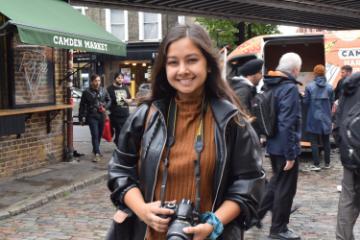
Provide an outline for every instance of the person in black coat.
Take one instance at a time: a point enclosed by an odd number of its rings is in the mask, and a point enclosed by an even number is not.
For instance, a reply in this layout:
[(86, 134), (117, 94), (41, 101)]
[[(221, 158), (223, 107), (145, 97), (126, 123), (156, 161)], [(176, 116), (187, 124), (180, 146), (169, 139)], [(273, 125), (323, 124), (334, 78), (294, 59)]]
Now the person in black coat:
[(353, 231), (356, 222), (359, 218), (360, 212), (360, 151), (359, 147), (360, 122), (359, 118), (360, 112), (360, 73), (355, 73), (343, 81), (343, 89), (339, 105), (337, 109), (334, 131), (334, 137), (339, 147), (340, 157), (343, 167), (342, 189), (339, 200), (337, 217), (336, 238), (338, 240), (354, 240), (354, 235)]
[(353, 68), (349, 65), (345, 65), (341, 67), (340, 77), (341, 77), (338, 82), (334, 90), (335, 96), (335, 100), (338, 100), (342, 94), (343, 88), (343, 84), (344, 80), (352, 74)]
[(256, 87), (259, 83), (263, 76), (262, 74), (263, 60), (259, 59), (252, 59), (244, 64), (240, 69), (241, 76), (236, 76), (231, 79), (230, 84), (233, 89), (240, 100), (244, 107), (246, 107), (249, 113), (251, 113), (251, 102), (253, 98), (256, 94)]
[(105, 89), (101, 85), (101, 80), (99, 75), (93, 74), (90, 79), (91, 80), (90, 87), (83, 91), (80, 103), (79, 114), (79, 119), (82, 126), (84, 123), (84, 119), (86, 116), (86, 121), (89, 125), (90, 130), (91, 134), (93, 151), (94, 157), (93, 162), (98, 162), (101, 158), (100, 148), (99, 148), (104, 126), (105, 122), (105, 116), (106, 109), (108, 109), (111, 103), (109, 95)]
[(130, 92), (128, 88), (124, 83), (124, 75), (121, 73), (115, 73), (114, 80), (113, 84), (108, 87), (107, 90), (111, 99), (111, 104), (109, 109), (110, 111), (110, 116), (111, 126), (113, 130), (113, 134), (115, 135), (114, 142), (117, 146), (119, 136), (121, 129), (129, 115), (129, 104), (131, 101), (131, 97)]

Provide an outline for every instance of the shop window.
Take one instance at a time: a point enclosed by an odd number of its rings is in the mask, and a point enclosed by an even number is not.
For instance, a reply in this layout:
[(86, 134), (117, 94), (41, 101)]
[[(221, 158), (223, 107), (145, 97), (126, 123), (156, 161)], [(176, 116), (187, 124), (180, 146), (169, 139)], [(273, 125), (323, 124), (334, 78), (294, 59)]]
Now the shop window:
[(160, 40), (162, 37), (162, 33), (161, 14), (139, 12), (139, 39), (142, 40)]
[(128, 11), (122, 10), (115, 10), (111, 9), (106, 11), (106, 29), (119, 39), (123, 41), (128, 41)]
[(19, 40), (17, 34), (9, 34), (8, 43), (8, 49), (7, 70), (7, 75), (9, 90), (9, 106), (14, 108), (38, 106), (55, 104), (54, 56), (54, 50), (48, 47), (33, 45), (22, 44)]

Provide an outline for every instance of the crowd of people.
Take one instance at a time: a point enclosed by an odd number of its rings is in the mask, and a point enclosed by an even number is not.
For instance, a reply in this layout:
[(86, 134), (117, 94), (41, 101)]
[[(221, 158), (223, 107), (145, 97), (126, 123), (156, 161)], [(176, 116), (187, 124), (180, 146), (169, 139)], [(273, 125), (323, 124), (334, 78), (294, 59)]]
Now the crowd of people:
[[(111, 192), (111, 200), (117, 208), (107, 239), (137, 240), (186, 239), (200, 240), (205, 239), (244, 239), (244, 231), (252, 227), (262, 227), (262, 219), (271, 210), (272, 216), (268, 239), (301, 239), (300, 235), (288, 227), (296, 192), (299, 168), (300, 143), (302, 135), (302, 120), (306, 125), (305, 130), (310, 138), (313, 163), (312, 170), (330, 169), (330, 136), (333, 132), (339, 148), (344, 170), (341, 195), (339, 201), (336, 240), (354, 240), (353, 229), (360, 210), (360, 73), (352, 74), (352, 66), (344, 66), (341, 70), (342, 77), (334, 90), (327, 82), (325, 65), (319, 64), (313, 67), (314, 78), (301, 94), (297, 85), (301, 84), (297, 79), (301, 72), (302, 62), (301, 56), (291, 51), (282, 55), (276, 68), (263, 75), (264, 62), (260, 59), (253, 59), (243, 64), (239, 70), (240, 74), (224, 81), (222, 78), (217, 56), (212, 47), (212, 41), (204, 29), (198, 25), (177, 25), (171, 29), (161, 43), (153, 68), (151, 94), (144, 98), (134, 112), (129, 114), (129, 104), (131, 97), (128, 89), (123, 83), (123, 77), (121, 73), (115, 75), (113, 84), (106, 90), (100, 86), (100, 79), (98, 75), (91, 76), (91, 87), (83, 92), (80, 107), (80, 120), (89, 124), (92, 138), (94, 161), (98, 161), (101, 155), (99, 147), (105, 118), (108, 110), (116, 146), (109, 164), (108, 188)], [(275, 113), (275, 123), (273, 133), (263, 137), (260, 127), (262, 123), (253, 110), (254, 100), (259, 94), (258, 84), (262, 78), (264, 83), (261, 91), (268, 92), (265, 102), (270, 100)], [(263, 157), (262, 142), (266, 136), (266, 151), (271, 161), (272, 175), (268, 181), (262, 167)], [(324, 166), (320, 165), (319, 144), (324, 150)], [(302, 106), (307, 109), (306, 119), (302, 119)], [(334, 116), (333, 105), (338, 106)]]

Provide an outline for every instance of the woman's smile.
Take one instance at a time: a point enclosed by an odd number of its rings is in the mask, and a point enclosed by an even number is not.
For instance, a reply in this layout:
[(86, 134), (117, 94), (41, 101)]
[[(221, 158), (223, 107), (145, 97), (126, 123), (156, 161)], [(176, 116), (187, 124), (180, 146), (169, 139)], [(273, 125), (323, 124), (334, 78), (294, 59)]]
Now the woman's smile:
[(166, 70), (167, 78), (169, 83), (177, 92), (180, 98), (191, 98), (200, 94), (202, 94), (207, 76), (207, 62), (205, 57), (198, 47), (188, 38), (182, 38), (172, 43), (169, 47), (167, 55)]

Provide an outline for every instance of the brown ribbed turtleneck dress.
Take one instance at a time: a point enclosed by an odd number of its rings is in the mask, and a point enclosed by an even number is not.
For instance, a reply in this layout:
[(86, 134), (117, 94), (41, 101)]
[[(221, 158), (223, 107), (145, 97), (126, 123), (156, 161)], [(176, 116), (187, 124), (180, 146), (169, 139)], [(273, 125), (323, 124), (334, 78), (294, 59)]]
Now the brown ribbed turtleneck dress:
[[(194, 149), (195, 136), (200, 122), (201, 102), (201, 96), (198, 99), (186, 100), (175, 99), (178, 109), (175, 134), (175, 143), (171, 149), (169, 159), (169, 163), (167, 185), (165, 197), (166, 201), (176, 200), (178, 202), (183, 198), (190, 199), (194, 204), (195, 196), (195, 182), (194, 161), (196, 158), (196, 153)], [(213, 200), (213, 178), (215, 166), (216, 150), (214, 135), (214, 121), (210, 107), (208, 105), (204, 120), (204, 148), (201, 154), (201, 184), (200, 191), (201, 201), (200, 212), (211, 211)], [(165, 155), (165, 150), (164, 150), (157, 180), (155, 191), (155, 201), (160, 199), (160, 189), (163, 173), (163, 162)], [(148, 228), (147, 240), (159, 240), (166, 239), (165, 234), (161, 234), (150, 228)]]

